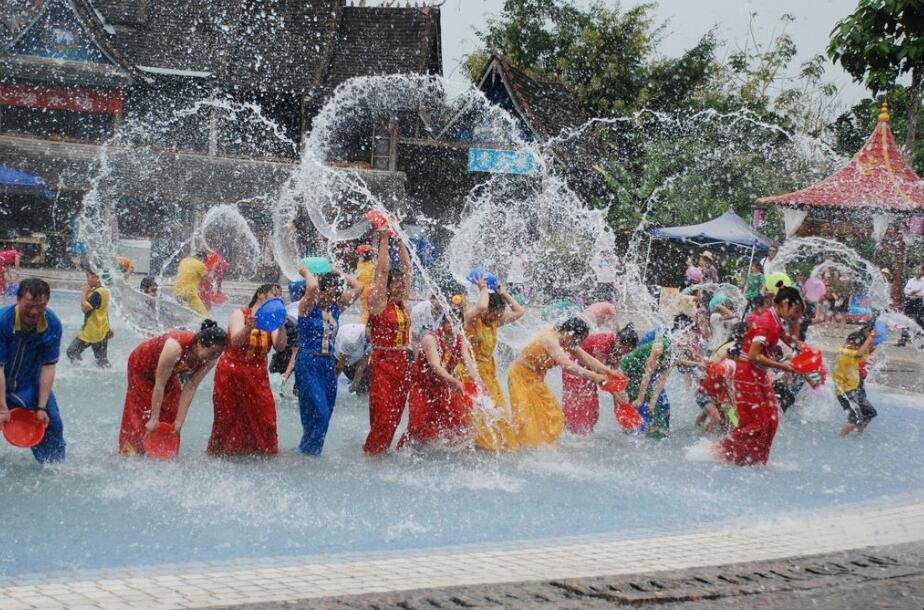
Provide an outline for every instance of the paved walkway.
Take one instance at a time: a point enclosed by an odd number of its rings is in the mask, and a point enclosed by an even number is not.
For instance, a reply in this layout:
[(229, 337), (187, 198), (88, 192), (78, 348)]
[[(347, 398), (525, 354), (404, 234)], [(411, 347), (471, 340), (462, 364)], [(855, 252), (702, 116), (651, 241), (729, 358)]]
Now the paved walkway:
[(796, 516), (749, 527), (725, 527), (641, 539), (553, 541), (546, 544), (430, 550), (417, 552), (379, 553), (363, 558), (313, 557), (230, 563), (224, 570), (219, 566), (172, 566), (168, 575), (109, 577), (88, 574), (71, 579), (51, 579), (44, 583), (0, 587), (0, 610), (57, 609), (79, 610), (87, 607), (99, 610), (195, 608), (303, 600), (341, 596), (517, 582), (591, 578), (686, 569), (723, 564), (769, 560), (924, 540), (924, 501), (910, 501), (902, 505)]

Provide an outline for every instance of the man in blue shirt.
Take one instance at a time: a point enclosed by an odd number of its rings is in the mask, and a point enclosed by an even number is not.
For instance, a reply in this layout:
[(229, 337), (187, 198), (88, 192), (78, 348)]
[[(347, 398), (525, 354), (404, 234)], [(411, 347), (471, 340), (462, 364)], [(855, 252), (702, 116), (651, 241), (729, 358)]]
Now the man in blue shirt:
[(62, 326), (57, 316), (47, 307), (50, 296), (50, 287), (44, 280), (30, 278), (20, 282), (16, 304), (0, 309), (0, 367), (4, 373), (0, 377), (0, 429), (9, 419), (9, 409), (21, 407), (37, 411), (39, 419), (47, 425), (44, 437), (32, 450), (36, 460), (41, 463), (62, 462), (65, 456), (65, 442), (63, 436), (63, 426), (52, 389), (60, 349)]

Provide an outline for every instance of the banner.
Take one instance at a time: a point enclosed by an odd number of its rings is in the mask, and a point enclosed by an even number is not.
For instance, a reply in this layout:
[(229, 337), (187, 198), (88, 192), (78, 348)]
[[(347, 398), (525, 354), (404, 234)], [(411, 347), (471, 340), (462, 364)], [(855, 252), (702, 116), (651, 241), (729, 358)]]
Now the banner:
[(123, 113), (123, 96), (121, 90), (98, 90), (74, 88), (52, 88), (14, 84), (0, 84), (0, 105), (73, 111), (77, 112), (119, 114)]

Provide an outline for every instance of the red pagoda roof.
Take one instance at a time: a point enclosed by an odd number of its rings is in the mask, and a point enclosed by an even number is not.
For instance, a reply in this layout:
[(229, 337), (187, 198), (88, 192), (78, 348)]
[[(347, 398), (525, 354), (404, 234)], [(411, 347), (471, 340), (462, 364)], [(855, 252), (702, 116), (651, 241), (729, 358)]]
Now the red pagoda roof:
[(825, 179), (804, 189), (786, 194), (760, 198), (757, 203), (796, 206), (813, 206), (852, 209), (882, 209), (900, 211), (924, 210), (924, 184), (904, 159), (897, 146), (889, 124), (888, 106), (884, 103), (877, 125), (873, 132), (864, 145), (844, 167)]

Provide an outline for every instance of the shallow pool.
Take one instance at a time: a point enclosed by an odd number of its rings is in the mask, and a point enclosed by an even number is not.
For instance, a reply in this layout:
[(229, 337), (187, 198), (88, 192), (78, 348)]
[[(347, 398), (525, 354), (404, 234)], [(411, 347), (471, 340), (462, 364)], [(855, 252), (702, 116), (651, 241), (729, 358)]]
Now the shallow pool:
[[(239, 558), (402, 549), (470, 543), (523, 541), (578, 535), (634, 536), (646, 532), (708, 525), (755, 515), (762, 517), (924, 493), (924, 411), (907, 401), (871, 394), (880, 414), (863, 438), (836, 439), (843, 415), (830, 401), (816, 400), (798, 412), (784, 415), (769, 467), (740, 469), (701, 461), (704, 442), (691, 425), (697, 411), (680, 384), (674, 384), (674, 435), (660, 443), (625, 436), (618, 431), (610, 409), (604, 407), (601, 425), (593, 438), (565, 437), (558, 448), (502, 456), (471, 451), (394, 454), (375, 459), (364, 457), (360, 448), (368, 427), (366, 403), (342, 392), (323, 457), (311, 458), (293, 452), (301, 431), (294, 401), (279, 404), (280, 456), (270, 460), (217, 460), (203, 455), (212, 419), (210, 380), (199, 392), (184, 431), (181, 457), (171, 464), (123, 458), (115, 454), (125, 386), (124, 362), (138, 339), (119, 321), (110, 350), (113, 370), (97, 371), (87, 350), (82, 368), (61, 362), (55, 387), (65, 423), (69, 459), (61, 466), (40, 468), (29, 453), (0, 443), (0, 475), (4, 513), (0, 565), (2, 575)], [(55, 293), (51, 304), (65, 322), (65, 346), (73, 336), (80, 319), (76, 293)]]

